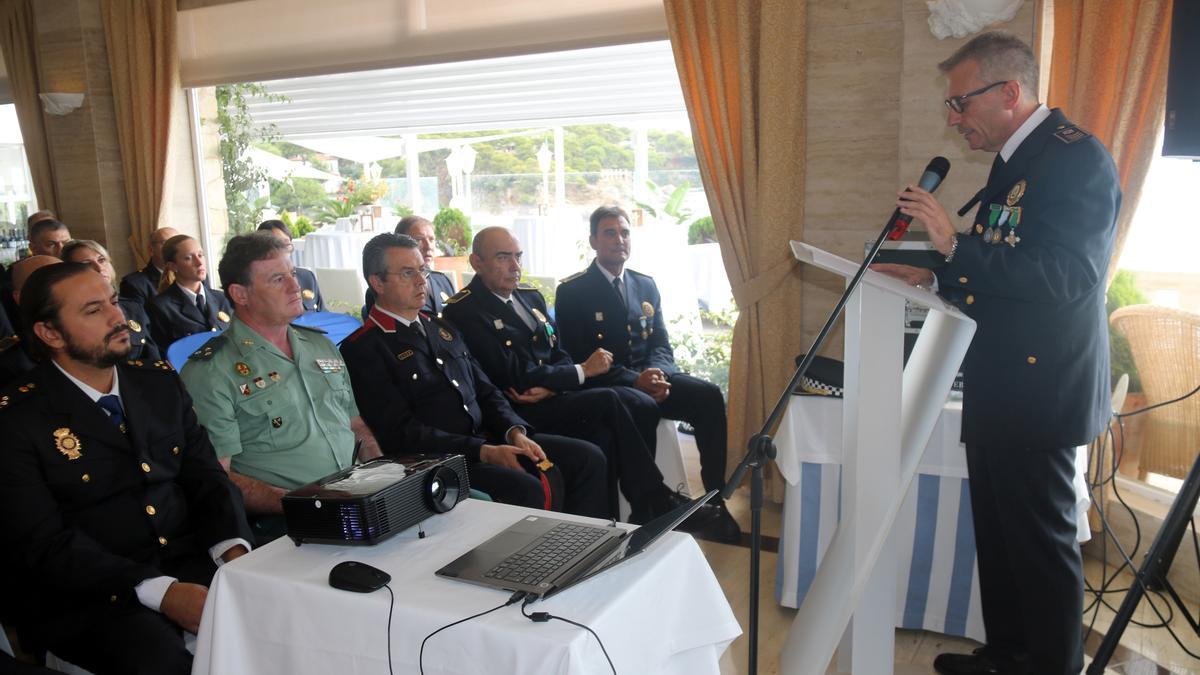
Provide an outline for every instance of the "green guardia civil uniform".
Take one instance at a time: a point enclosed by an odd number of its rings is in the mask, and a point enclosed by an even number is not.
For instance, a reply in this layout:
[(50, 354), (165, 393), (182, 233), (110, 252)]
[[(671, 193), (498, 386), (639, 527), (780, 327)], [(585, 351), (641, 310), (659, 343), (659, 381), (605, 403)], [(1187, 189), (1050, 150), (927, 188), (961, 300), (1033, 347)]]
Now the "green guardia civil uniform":
[(206, 428), (219, 458), (231, 458), (230, 470), (290, 490), (352, 465), (355, 441), (349, 420), (359, 415), (343, 360), (335, 345), (320, 330), (296, 325), (287, 328), (293, 356), (290, 360), (281, 351), (235, 316), (228, 329), (193, 353), (180, 374), (193, 399), (197, 417)]

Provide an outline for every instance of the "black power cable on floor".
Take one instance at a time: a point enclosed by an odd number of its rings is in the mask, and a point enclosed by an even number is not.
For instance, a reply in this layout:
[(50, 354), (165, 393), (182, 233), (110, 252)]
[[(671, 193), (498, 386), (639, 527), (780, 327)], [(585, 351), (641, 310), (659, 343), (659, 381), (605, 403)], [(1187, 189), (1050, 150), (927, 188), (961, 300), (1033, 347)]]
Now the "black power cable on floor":
[[(1138, 567), (1133, 561), (1141, 544), (1141, 527), (1135, 512), (1120, 494), (1116, 478), (1125, 448), (1124, 419), (1182, 401), (1200, 392), (1200, 385), (1182, 396), (1126, 413), (1113, 414), (1116, 422), (1116, 436), (1110, 421), (1106, 434), (1089, 445), (1088, 461), (1089, 473), (1087, 484), (1090, 497), (1102, 522), (1104, 540), (1110, 539), (1121, 557), (1121, 564), (1109, 575), (1107, 557), (1108, 546), (1101, 541), (1102, 574), (1099, 588), (1094, 588), (1085, 580), (1085, 586), (1095, 597), (1084, 609), (1083, 615), (1094, 612), (1088, 626), (1088, 635), (1093, 631), (1101, 605), (1116, 613), (1116, 609), (1104, 598), (1107, 594), (1128, 592), (1130, 588), (1110, 588), (1122, 571), (1128, 568), (1134, 577), (1134, 583), (1141, 585), (1145, 594), (1145, 599), (1160, 622), (1149, 624), (1131, 620), (1134, 625), (1147, 628), (1165, 628), (1180, 649), (1193, 658), (1200, 658), (1185, 645), (1170, 625), (1174, 618), (1174, 609), (1171, 602), (1158, 591), (1147, 588), (1138, 574)], [(1127, 553), (1108, 522), (1103, 498), (1106, 493), (1102, 490), (1098, 500), (1094, 491), (1108, 485), (1113, 495), (1129, 515), (1134, 527), (1134, 545), (1131, 552)], [(1200, 568), (1200, 540), (1197, 536), (1195, 520), (1191, 518), (1192, 541), (1198, 568)], [(1114, 447), (1111, 456), (1111, 470), (1105, 475), (1105, 457), (1110, 441)], [(1168, 612), (1166, 618), (1154, 601), (1154, 594), (1165, 604)], [(1095, 480), (1090, 474), (1092, 466), (1096, 468)]]

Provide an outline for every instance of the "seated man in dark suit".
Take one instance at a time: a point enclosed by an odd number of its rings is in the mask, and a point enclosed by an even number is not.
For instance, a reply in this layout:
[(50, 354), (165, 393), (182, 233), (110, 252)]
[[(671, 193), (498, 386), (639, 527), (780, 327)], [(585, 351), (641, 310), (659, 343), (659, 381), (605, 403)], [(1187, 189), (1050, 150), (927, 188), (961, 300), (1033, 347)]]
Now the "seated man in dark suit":
[(174, 228), (168, 227), (162, 227), (151, 233), (147, 246), (147, 251), (150, 257), (149, 262), (140, 270), (130, 273), (121, 279), (119, 291), (121, 296), (129, 299), (139, 304), (144, 308), (158, 293), (158, 286), (165, 268), (165, 261), (163, 257), (163, 248), (166, 241), (178, 234)]
[(198, 241), (188, 235), (177, 235), (164, 243), (163, 254), (166, 267), (159, 285), (159, 294), (151, 300), (147, 307), (155, 342), (164, 350), (169, 349), (172, 343), (186, 336), (202, 332), (218, 332), (227, 328), (232, 316), (232, 308), (222, 292), (210, 288), (206, 280), (206, 259)]
[[(303, 305), (306, 312), (322, 312), (326, 311), (315, 273), (311, 270), (299, 267), (294, 267), (296, 278), (301, 287)], [(258, 231), (268, 231), (287, 243), (289, 254), (293, 248), (291, 231), (282, 220), (273, 219), (264, 221), (257, 226)]]
[[(475, 237), (470, 260), (477, 273), (469, 285), (449, 300), (443, 315), (461, 331), (471, 352), (491, 381), (515, 402), (517, 413), (544, 431), (590, 440), (604, 449), (610, 466), (611, 494), (615, 505), (617, 484), (631, 505), (630, 522), (641, 524), (691, 499), (667, 488), (635, 419), (625, 405), (620, 388), (582, 388), (586, 380), (602, 376), (608, 369), (612, 355), (600, 349), (578, 364), (558, 346), (555, 325), (547, 318), (545, 299), (534, 289), (519, 288), (521, 248), (517, 239), (503, 227), (483, 228)], [(716, 516), (716, 510), (706, 504), (680, 527), (686, 531), (701, 532)], [(651, 435), (658, 420), (651, 420)]]
[[(119, 295), (118, 303), (127, 320), (130, 337), (131, 349), (126, 358), (133, 360), (156, 361), (161, 359), (160, 351), (150, 335), (150, 323), (142, 306), (134, 300)], [(89, 265), (111, 283), (115, 283), (115, 272), (106, 249), (95, 240), (72, 240), (63, 248), (63, 261), (81, 263)]]
[[(436, 238), (433, 225), (430, 221), (420, 216), (410, 215), (401, 219), (394, 229), (395, 234), (410, 236), (416, 241), (428, 272), (426, 279), (428, 288), (426, 303), (422, 311), (429, 315), (441, 317), (446, 301), (455, 294), (454, 284), (448, 276), (434, 269), (437, 249)], [(375, 291), (369, 287), (365, 294), (365, 300), (362, 316), (365, 321), (371, 307), (375, 301)]]
[(16, 613), (24, 645), (47, 649), (70, 662), (97, 673), (189, 673), (191, 660), (182, 640), (182, 630), (197, 632), (209, 583), (217, 565), (248, 552), (250, 535), (239, 494), (219, 464), (180, 380), (165, 361), (132, 365), (124, 358), (130, 347), (128, 329), (110, 282), (85, 265), (66, 263), (39, 268), (22, 288), (22, 307), (36, 351), (48, 359), (0, 397), (0, 435), (6, 442), (0, 457), (0, 524), (7, 541), (2, 555), (8, 604)]
[[(661, 417), (685, 421), (693, 426), (701, 463), (701, 475), (705, 491), (724, 487), (727, 449), (727, 430), (725, 402), (718, 386), (678, 371), (662, 312), (659, 292), (653, 278), (624, 267), (630, 253), (629, 216), (619, 207), (600, 207), (591, 214), (589, 242), (597, 257), (586, 270), (564, 279), (556, 291), (556, 319), (561, 331), (562, 346), (577, 360), (600, 348), (613, 353), (613, 365), (604, 376), (588, 381), (587, 386), (620, 385), (638, 390), (656, 404)], [(739, 528), (726, 509), (723, 500), (712, 500), (722, 513), (723, 527), (731, 540), (741, 537)]]
[[(66, 225), (55, 219), (50, 211), (40, 211), (27, 218), (29, 249), (29, 256), (47, 256), (60, 259), (63, 246), (72, 238)], [(16, 333), (20, 335), (24, 327), (20, 324), (21, 314), (17, 305), (12, 301), (11, 292), (14, 286), (12, 275), (15, 264), (6, 269), (3, 277), (0, 282), (4, 289), (0, 294), (0, 304), (3, 304)]]
[(341, 345), (360, 412), (386, 453), (436, 452), (464, 454), (468, 459), (471, 484), (501, 502), (541, 509), (545, 497), (539, 480), (529, 470), (547, 458), (560, 468), (565, 480), (565, 512), (602, 518), (608, 514), (605, 457), (599, 447), (586, 441), (538, 433), (514, 411), (471, 356), (460, 334), (440, 319), (419, 313), (429, 291), (417, 242), (405, 235), (382, 234), (369, 241), (363, 252), (363, 274), (378, 296), (365, 324)]
[[(5, 335), (0, 343), (0, 387), (4, 387), (25, 373), (33, 369), (35, 365), (31, 359), (29, 345), (20, 328), (14, 328), (12, 334)], [(57, 257), (42, 255), (35, 255), (17, 262), (10, 268), (12, 273), (10, 280), (12, 285), (11, 292), (7, 295), (14, 305), (19, 307), (22, 287), (31, 274), (39, 268), (61, 262)]]

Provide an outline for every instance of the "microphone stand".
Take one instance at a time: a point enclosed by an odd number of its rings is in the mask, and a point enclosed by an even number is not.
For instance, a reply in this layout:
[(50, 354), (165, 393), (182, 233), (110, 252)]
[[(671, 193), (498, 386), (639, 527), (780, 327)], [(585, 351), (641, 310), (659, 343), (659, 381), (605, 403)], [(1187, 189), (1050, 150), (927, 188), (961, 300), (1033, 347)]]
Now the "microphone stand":
[(750, 573), (748, 674), (757, 675), (757, 664), (761, 542), (761, 515), (764, 499), (764, 470), (766, 463), (776, 457), (777, 451), (773, 438), (794, 390), (799, 384), (850, 298), (887, 237), (894, 230), (899, 212), (898, 208), (874, 243), (791, 378), (759, 432), (750, 437), (746, 454), (737, 467), (722, 492), (722, 498), (728, 500), (743, 481), (747, 471), (751, 471), (751, 554)]

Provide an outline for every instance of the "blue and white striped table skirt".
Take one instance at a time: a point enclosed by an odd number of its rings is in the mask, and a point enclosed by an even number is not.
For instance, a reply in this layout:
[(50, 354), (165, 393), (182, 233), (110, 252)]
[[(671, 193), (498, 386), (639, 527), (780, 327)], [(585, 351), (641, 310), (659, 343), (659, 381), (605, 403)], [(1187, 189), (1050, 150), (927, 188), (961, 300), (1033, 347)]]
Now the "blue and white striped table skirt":
[[(974, 538), (968, 487), (966, 479), (919, 473), (897, 516), (895, 528), (895, 556), (898, 579), (895, 623), (899, 627), (927, 630), (984, 641), (975, 560)], [(802, 462), (800, 482), (787, 488), (775, 592), (781, 605), (796, 608), (803, 601), (840, 518), (840, 465)]]
[[(920, 462), (918, 472), (898, 514), (893, 530), (895, 546), (893, 563), (898, 575), (895, 625), (985, 641), (979, 597), (973, 526), (964, 447), (958, 440), (961, 427), (961, 404), (953, 402), (946, 404)], [(795, 396), (777, 434), (778, 464), (787, 482), (776, 579), (776, 598), (782, 605), (795, 608), (801, 605), (836, 529), (840, 514), (842, 400), (828, 397)], [(1088, 503), (1085, 481), (1086, 448), (1081, 448), (1076, 463), (1077, 516), (1080, 542), (1090, 538), (1086, 515)]]

